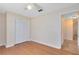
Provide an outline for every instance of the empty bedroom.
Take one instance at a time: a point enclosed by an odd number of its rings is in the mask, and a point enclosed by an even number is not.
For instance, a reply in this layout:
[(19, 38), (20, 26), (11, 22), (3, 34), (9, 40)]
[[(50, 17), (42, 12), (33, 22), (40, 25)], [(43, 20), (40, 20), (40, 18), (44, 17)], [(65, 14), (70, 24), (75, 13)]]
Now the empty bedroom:
[(79, 3), (0, 3), (0, 55), (78, 55), (79, 53), (79, 37), (78, 39), (79, 35)]

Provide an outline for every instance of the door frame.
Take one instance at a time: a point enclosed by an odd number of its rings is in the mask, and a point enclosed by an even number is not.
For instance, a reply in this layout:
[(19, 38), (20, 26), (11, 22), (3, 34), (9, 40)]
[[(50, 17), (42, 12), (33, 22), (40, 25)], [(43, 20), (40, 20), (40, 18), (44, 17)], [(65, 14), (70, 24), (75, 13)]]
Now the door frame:
[[(62, 31), (63, 29), (62, 24), (63, 26), (62, 21), (63, 23), (62, 16), (69, 13), (76, 12), (77, 13), (78, 12), (79, 14), (79, 10), (72, 10), (70, 11), (66, 11), (60, 14), (61, 24), (61, 49), (62, 47), (64, 42), (63, 35), (63, 31)], [(79, 41), (78, 43), (79, 39), (79, 37), (77, 40), (77, 45), (79, 49)], [(78, 25), (79, 23), (79, 17), (78, 19)], [(79, 36), (79, 30), (78, 32), (78, 36)], [(78, 27), (79, 29), (79, 26)]]

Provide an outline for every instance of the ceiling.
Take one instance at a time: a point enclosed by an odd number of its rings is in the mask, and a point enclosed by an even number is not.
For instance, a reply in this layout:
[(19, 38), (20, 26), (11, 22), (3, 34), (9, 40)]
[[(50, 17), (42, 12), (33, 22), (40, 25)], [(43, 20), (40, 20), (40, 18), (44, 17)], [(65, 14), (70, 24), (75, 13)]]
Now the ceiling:
[(23, 9), (25, 8), (27, 3), (0, 3), (0, 8), (1, 12), (9, 11), (13, 12), (26, 16), (38, 16), (39, 15), (48, 13), (53, 12), (59, 10), (63, 10), (61, 9), (72, 7), (70, 6), (78, 5), (75, 3), (36, 3), (40, 6), (41, 6), (44, 11), (39, 13), (39, 12), (36, 11), (38, 10), (27, 10)]

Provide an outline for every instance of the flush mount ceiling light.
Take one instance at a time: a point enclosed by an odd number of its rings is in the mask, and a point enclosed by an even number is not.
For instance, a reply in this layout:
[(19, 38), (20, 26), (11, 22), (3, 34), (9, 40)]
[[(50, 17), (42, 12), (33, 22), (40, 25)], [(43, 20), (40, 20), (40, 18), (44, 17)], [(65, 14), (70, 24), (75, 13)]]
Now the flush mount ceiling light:
[(26, 4), (24, 8), (26, 11), (29, 10), (33, 10), (34, 8), (32, 3), (27, 3), (29, 4)]
[(30, 10), (32, 9), (32, 6), (31, 5), (27, 5), (27, 9)]
[(38, 12), (42, 12), (43, 11), (42, 6), (41, 8), (38, 4), (34, 3), (30, 3), (25, 6), (25, 10), (37, 10)]

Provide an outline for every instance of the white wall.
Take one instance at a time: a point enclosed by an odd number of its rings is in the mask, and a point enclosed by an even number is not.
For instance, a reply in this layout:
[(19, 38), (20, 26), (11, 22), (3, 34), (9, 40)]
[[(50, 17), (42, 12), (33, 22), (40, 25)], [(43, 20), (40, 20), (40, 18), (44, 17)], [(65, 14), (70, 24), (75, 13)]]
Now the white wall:
[(61, 26), (62, 22), (61, 24), (61, 16), (67, 13), (72, 13), (70, 12), (78, 11), (79, 10), (79, 6), (73, 6), (69, 8), (67, 8), (53, 12), (49, 13), (51, 14), (39, 16), (32, 18), (31, 23), (32, 27), (31, 25), (32, 31), (31, 29), (32, 35), (31, 36), (33, 41), (39, 42), (40, 43), (45, 44), (49, 46), (57, 48), (61, 48), (61, 46), (63, 42), (61, 28), (62, 30)]
[(32, 40), (36, 42), (38, 42), (44, 44), (45, 44), (52, 47), (61, 48), (61, 22), (59, 14), (53, 13), (54, 14), (45, 15), (34, 18), (31, 20), (31, 23), (32, 27), (31, 25), (32, 29)]
[(4, 31), (6, 31), (5, 27), (6, 29), (5, 23), (6, 25), (5, 14), (1, 13), (0, 14), (0, 46), (4, 45), (5, 44), (6, 36), (6, 32)]
[(6, 15), (7, 19), (6, 23), (7, 21), (6, 26), (7, 31), (6, 32), (6, 36), (7, 40), (6, 47), (12, 46), (16, 44), (16, 27), (15, 29), (16, 25), (16, 21), (18, 18), (22, 18), (20, 19), (23, 20), (21, 19), (26, 20), (27, 25), (27, 29), (29, 30), (26, 31), (27, 33), (26, 37), (27, 35), (26, 40), (26, 41), (31, 38), (30, 37), (29, 31), (31, 29), (29, 28), (30, 24), (29, 26), (30, 22), (29, 24), (29, 19), (26, 17), (16, 14), (9, 12), (7, 12), (7, 17)]

